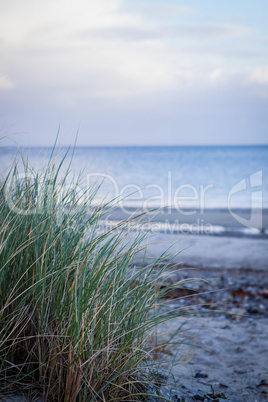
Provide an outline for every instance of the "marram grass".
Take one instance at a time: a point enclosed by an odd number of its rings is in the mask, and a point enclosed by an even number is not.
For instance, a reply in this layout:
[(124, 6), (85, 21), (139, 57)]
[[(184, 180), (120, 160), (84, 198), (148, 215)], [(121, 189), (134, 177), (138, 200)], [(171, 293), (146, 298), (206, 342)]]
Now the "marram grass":
[(100, 230), (99, 221), (105, 218), (105, 209), (91, 206), (96, 191), (83, 190), (81, 181), (69, 180), (70, 168), (62, 178), (61, 173), (63, 159), (55, 162), (53, 156), (47, 165), (34, 174), (25, 160), (23, 166), (23, 173), (19, 173), (16, 161), (0, 185), (0, 393), (15, 389), (37, 389), (42, 393), (44, 400), (59, 401), (103, 401), (142, 400), (140, 381), (152, 363), (152, 343), (149, 339), (154, 336), (156, 326), (170, 317), (153, 314), (159, 299), (159, 288), (156, 284), (163, 274), (163, 270), (154, 271), (159, 260), (138, 270), (129, 269), (134, 257), (141, 248), (142, 234), (128, 238), (130, 219), (119, 223), (114, 228)]

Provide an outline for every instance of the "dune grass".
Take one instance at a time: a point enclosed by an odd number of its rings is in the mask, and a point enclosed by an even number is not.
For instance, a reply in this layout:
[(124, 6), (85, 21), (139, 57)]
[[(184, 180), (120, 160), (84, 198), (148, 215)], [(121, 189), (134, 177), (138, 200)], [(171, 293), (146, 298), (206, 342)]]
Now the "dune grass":
[(131, 218), (106, 230), (98, 224), (104, 219), (107, 208), (91, 206), (96, 190), (84, 188), (81, 180), (70, 179), (71, 174), (70, 167), (62, 176), (62, 167), (66, 155), (59, 161), (52, 156), (47, 165), (34, 173), (26, 160), (23, 164), (23, 173), (19, 172), (17, 160), (1, 183), (0, 190), (0, 392), (16, 389), (32, 388), (40, 390), (45, 400), (58, 401), (104, 401), (141, 400), (143, 391), (140, 380), (154, 363), (152, 359), (153, 352), (151, 340), (158, 324), (169, 319), (169, 314), (160, 316), (154, 313), (159, 297), (160, 287), (155, 285), (162, 277), (165, 268), (155, 271), (158, 260), (138, 270), (130, 270), (133, 259), (140, 250), (144, 234), (128, 237)]

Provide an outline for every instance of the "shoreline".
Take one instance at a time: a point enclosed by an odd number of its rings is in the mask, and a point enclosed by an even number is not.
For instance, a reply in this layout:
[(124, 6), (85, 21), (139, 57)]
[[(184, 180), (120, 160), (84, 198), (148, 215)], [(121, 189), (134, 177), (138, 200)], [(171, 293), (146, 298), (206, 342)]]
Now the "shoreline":
[(117, 207), (113, 208), (104, 208), (106, 222), (118, 222), (129, 218), (133, 221), (137, 222), (144, 227), (157, 232), (176, 234), (177, 233), (190, 233), (200, 235), (232, 236), (237, 237), (268, 238), (268, 209), (250, 211), (249, 209), (234, 209), (231, 214), (228, 209), (206, 209), (201, 212), (195, 211), (191, 209), (185, 209), (182, 214), (173, 208), (152, 209), (148, 214), (145, 209), (132, 207), (124, 208)]
[[(167, 261), (173, 255), (172, 262), (184, 266), (198, 267), (204, 269), (226, 269), (230, 270), (235, 269), (243, 269), (255, 271), (268, 271), (268, 232), (263, 233), (246, 228), (240, 224), (240, 227), (228, 227), (231, 217), (229, 211), (207, 210), (205, 216), (219, 226), (217, 226), (214, 232), (207, 233), (201, 232), (197, 233), (192, 229), (197, 228), (192, 226), (193, 216), (184, 216), (185, 226), (182, 227), (182, 231), (173, 224), (176, 219), (176, 213), (168, 215), (169, 225), (165, 227), (163, 223), (165, 216), (154, 213), (151, 217), (146, 216), (129, 220), (129, 227), (133, 232), (130, 237), (135, 238), (138, 232), (145, 236), (142, 244), (147, 250), (146, 261), (149, 262), (154, 258), (158, 258), (168, 249)], [(106, 220), (100, 222), (102, 229), (109, 229), (126, 217), (120, 208), (117, 208), (107, 211)], [(137, 264), (141, 264), (145, 257), (141, 251), (135, 260)], [(268, 225), (268, 210), (263, 210), (263, 218), (265, 225)], [(133, 210), (133, 217), (136, 213), (141, 211)]]
[(245, 238), (225, 237), (189, 235), (173, 235), (153, 234), (146, 237), (142, 244), (147, 247), (147, 258), (157, 258), (168, 249), (168, 253), (173, 256), (172, 263), (207, 269), (212, 268), (221, 270), (226, 269), (230, 270), (235, 269), (242, 269), (268, 271), (268, 243), (266, 239), (255, 239)]

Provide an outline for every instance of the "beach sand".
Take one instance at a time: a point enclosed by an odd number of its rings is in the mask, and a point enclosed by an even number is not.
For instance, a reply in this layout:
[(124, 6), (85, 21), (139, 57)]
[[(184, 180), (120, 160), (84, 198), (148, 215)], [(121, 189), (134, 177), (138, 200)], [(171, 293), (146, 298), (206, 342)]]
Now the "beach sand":
[[(211, 384), (216, 394), (223, 394), (231, 401), (251, 402), (268, 400), (268, 238), (267, 234), (268, 220), (267, 210), (263, 210), (262, 231), (253, 231), (237, 221), (227, 210), (208, 210), (203, 214), (183, 215), (174, 210), (167, 211), (159, 214), (152, 213), (149, 219), (151, 231), (144, 238), (143, 245), (146, 249), (146, 260), (142, 251), (135, 261), (136, 267), (146, 264), (159, 257), (168, 249), (167, 262), (171, 258), (173, 276), (169, 275), (169, 283), (190, 278), (200, 278), (209, 282), (198, 281), (187, 286), (199, 293), (180, 299), (181, 292), (176, 293), (179, 300), (175, 300), (176, 292), (167, 296), (166, 310), (171, 311), (177, 309), (193, 311), (187, 318), (186, 331), (175, 336), (178, 341), (183, 336), (192, 336), (187, 344), (194, 345), (188, 358), (189, 346), (184, 346), (180, 349), (173, 348), (172, 355), (163, 353), (160, 358), (166, 360), (163, 364), (164, 369), (171, 370), (176, 381), (176, 389), (181, 391), (186, 401), (192, 401), (195, 394), (201, 396), (212, 392)], [(200, 224), (202, 218), (204, 224), (209, 224), (221, 229), (209, 235), (203, 234), (181, 233), (169, 228), (175, 228), (174, 223)], [(173, 320), (158, 329), (159, 334), (164, 333), (164, 339), (175, 333), (183, 318)], [(117, 221), (128, 216), (118, 208), (109, 214), (109, 219)], [(154, 223), (165, 223), (167, 219), (169, 231), (160, 225), (160, 230), (154, 230)], [(183, 361), (176, 367), (171, 366), (176, 353)], [(238, 211), (234, 212), (249, 220), (250, 211)], [(144, 217), (142, 222), (148, 222), (148, 217)], [(129, 209), (129, 213), (134, 211)]]
[(194, 235), (187, 234), (183, 235), (179, 234), (157, 234), (155, 233), (147, 236), (144, 240), (143, 245), (147, 247), (147, 255), (148, 261), (152, 259), (157, 258), (168, 249), (168, 253), (174, 263), (179, 263), (183, 266), (189, 266), (203, 269), (216, 268), (220, 271), (224, 269), (230, 270), (235, 269), (246, 269), (254, 271), (268, 271), (268, 241), (264, 239), (241, 238), (224, 236), (216, 236)]
[[(189, 337), (183, 340), (184, 345), (176, 350), (175, 346), (169, 349), (169, 355), (162, 354), (159, 358), (164, 360), (162, 365), (163, 369), (171, 370), (175, 380), (174, 388), (188, 401), (192, 401), (194, 395), (203, 396), (210, 393), (223, 394), (230, 401), (251, 402), (268, 400), (268, 363), (267, 359), (268, 351), (268, 319), (261, 317), (243, 317), (237, 316), (229, 317), (216, 314), (212, 315), (199, 317), (193, 316), (186, 325), (182, 334), (174, 337), (173, 341), (179, 340), (183, 337)], [(174, 319), (168, 325), (159, 327), (159, 333), (174, 334), (179, 325), (179, 321)], [(181, 360), (176, 366), (171, 365), (177, 353)], [(189, 345), (194, 345), (191, 349)], [(167, 334), (164, 338), (168, 339)]]
[[(267, 239), (257, 239), (242, 237), (160, 234), (150, 234), (144, 241), (148, 248), (147, 262), (158, 257), (170, 246), (169, 253), (171, 257), (178, 253), (173, 259), (174, 266), (172, 267), (173, 277), (169, 277), (170, 283), (191, 278), (200, 278), (209, 282), (198, 281), (186, 286), (200, 293), (175, 301), (176, 293), (170, 295), (170, 300), (166, 308), (167, 310), (178, 309), (190, 311), (196, 310), (187, 317), (186, 331), (181, 335), (193, 337), (185, 343), (194, 345), (186, 363), (172, 367), (172, 374), (176, 380), (176, 387), (183, 385), (184, 401), (191, 401), (194, 395), (204, 395), (212, 392), (211, 384), (216, 394), (223, 394), (231, 401), (251, 402), (268, 400), (268, 243)], [(171, 320), (168, 325), (159, 328), (159, 333), (166, 333), (166, 339), (176, 331), (183, 318)], [(179, 350), (172, 350), (173, 355), (183, 356), (189, 349), (188, 345)], [(163, 368), (171, 368), (172, 357), (162, 355), (168, 359)], [(135, 263), (141, 264), (142, 258)], [(180, 340), (180, 334), (174, 338)]]

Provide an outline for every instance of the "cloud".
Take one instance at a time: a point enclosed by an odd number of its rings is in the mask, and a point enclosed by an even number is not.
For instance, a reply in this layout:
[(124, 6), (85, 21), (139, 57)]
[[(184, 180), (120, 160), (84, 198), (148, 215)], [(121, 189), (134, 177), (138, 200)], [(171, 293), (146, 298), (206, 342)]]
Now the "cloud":
[(167, 0), (164, 4), (154, 2), (150, 3), (142, 2), (142, 3), (123, 5), (122, 7), (124, 11), (128, 13), (142, 15), (148, 19), (157, 19), (157, 20), (165, 18), (169, 20), (172, 18), (191, 13), (195, 10), (187, 5), (169, 4)]
[(26, 44), (35, 43), (44, 44), (45, 34), (47, 34), (47, 44), (53, 45), (51, 31), (54, 36), (54, 44), (66, 39), (66, 35), (79, 27), (84, 28), (89, 26), (96, 27), (106, 27), (117, 23), (118, 19), (124, 20), (124, 15), (118, 15), (120, 0), (98, 0), (98, 2), (90, 2), (87, 0), (78, 0), (77, 2), (61, 0), (49, 0), (45, 2), (38, 0), (25, 0), (22, 2), (19, 0), (10, 0), (2, 5), (0, 19), (0, 37), (10, 44)]
[(3, 75), (0, 74), (0, 91), (3, 90), (10, 90), (16, 87), (15, 86), (15, 85), (7, 76)]
[(215, 39), (224, 38), (244, 37), (251, 33), (251, 29), (247, 27), (243, 27), (227, 25), (184, 25), (172, 26), (168, 25), (160, 26), (154, 26), (146, 25), (129, 27), (129, 26), (87, 29), (82, 31), (81, 29), (77, 34), (75, 38), (82, 40), (89, 40), (91, 39), (113, 41), (113, 40), (126, 41), (149, 41), (156, 40), (154, 41), (169, 39), (181, 39), (194, 38), (199, 41), (208, 40), (215, 41)]
[(113, 40), (126, 41), (138, 41), (155, 40), (161, 38), (161, 34), (158, 30), (146, 28), (142, 26), (140, 27), (113, 27), (101, 29), (99, 28), (92, 29), (88, 29), (81, 31), (77, 32), (75, 38), (78, 40), (83, 40), (87, 41), (93, 39), (98, 40), (115, 41)]
[(248, 76), (250, 81), (256, 82), (259, 83), (268, 83), (268, 65), (264, 65), (266, 66), (258, 67), (256, 68), (251, 71)]
[(186, 37), (205, 38), (209, 39), (213, 41), (217, 38), (230, 37), (242, 37), (247, 35), (251, 33), (251, 29), (248, 27), (243, 27), (231, 25), (225, 25), (219, 24), (211, 25), (205, 24), (207, 25), (184, 25), (172, 27), (168, 28), (166, 35), (168, 36), (181, 37)]
[[(167, 3), (126, 5), (120, 0), (100, 0), (96, 2), (85, 0), (70, 1), (66, 0), (11, 0), (7, 2), (0, 0), (1, 7), (0, 22), (0, 52), (1, 62), (0, 89), (5, 90), (5, 102), (1, 106), (7, 115), (18, 116), (19, 121), (36, 119), (35, 127), (48, 120), (56, 125), (60, 119), (66, 120), (71, 127), (71, 116), (79, 122), (81, 115), (93, 121), (86, 124), (88, 130), (100, 134), (101, 130), (109, 130), (108, 121), (102, 121), (107, 115), (115, 136), (122, 128), (121, 139), (125, 134), (125, 130), (145, 132), (139, 124), (135, 124), (135, 115), (140, 122), (145, 121), (148, 130), (152, 121), (151, 131), (158, 131), (157, 122), (164, 115), (172, 115), (171, 121), (163, 117), (161, 124), (175, 133), (178, 122), (175, 108), (180, 108), (178, 115), (187, 128), (186, 119), (202, 107), (202, 100), (198, 104), (194, 101), (202, 94), (213, 93), (214, 97), (226, 88), (235, 88), (240, 92), (245, 88), (256, 96), (259, 83), (268, 82), (262, 47), (256, 47), (258, 37), (251, 27), (240, 26), (239, 21), (228, 24), (219, 18), (208, 23), (200, 17), (197, 22), (198, 12), (186, 6), (178, 6)], [(203, 96), (208, 110), (215, 102)]]
[[(191, 86), (197, 87), (207, 84), (218, 82), (228, 71), (223, 61), (213, 60), (202, 54), (197, 61), (195, 52), (183, 48), (181, 40), (194, 41), (203, 45), (205, 41), (214, 41), (219, 38), (239, 37), (248, 34), (249, 29), (230, 25), (171, 25), (164, 21), (153, 21), (148, 18), (149, 5), (136, 6), (134, 14), (122, 6), (120, 0), (100, 0), (96, 3), (90, 3), (86, 0), (80, 0), (76, 3), (60, 0), (47, 2), (27, 0), (22, 5), (20, 0), (10, 0), (0, 17), (0, 36), (6, 45), (1, 47), (6, 71), (10, 70), (21, 88), (33, 88), (54, 91), (59, 99), (120, 96), (130, 96), (141, 94), (155, 93), (159, 91), (174, 91)], [(188, 7), (163, 4), (156, 6), (157, 13), (176, 14), (191, 12)], [(18, 70), (16, 60), (19, 56), (20, 67)], [(221, 70), (221, 75), (214, 72)]]

